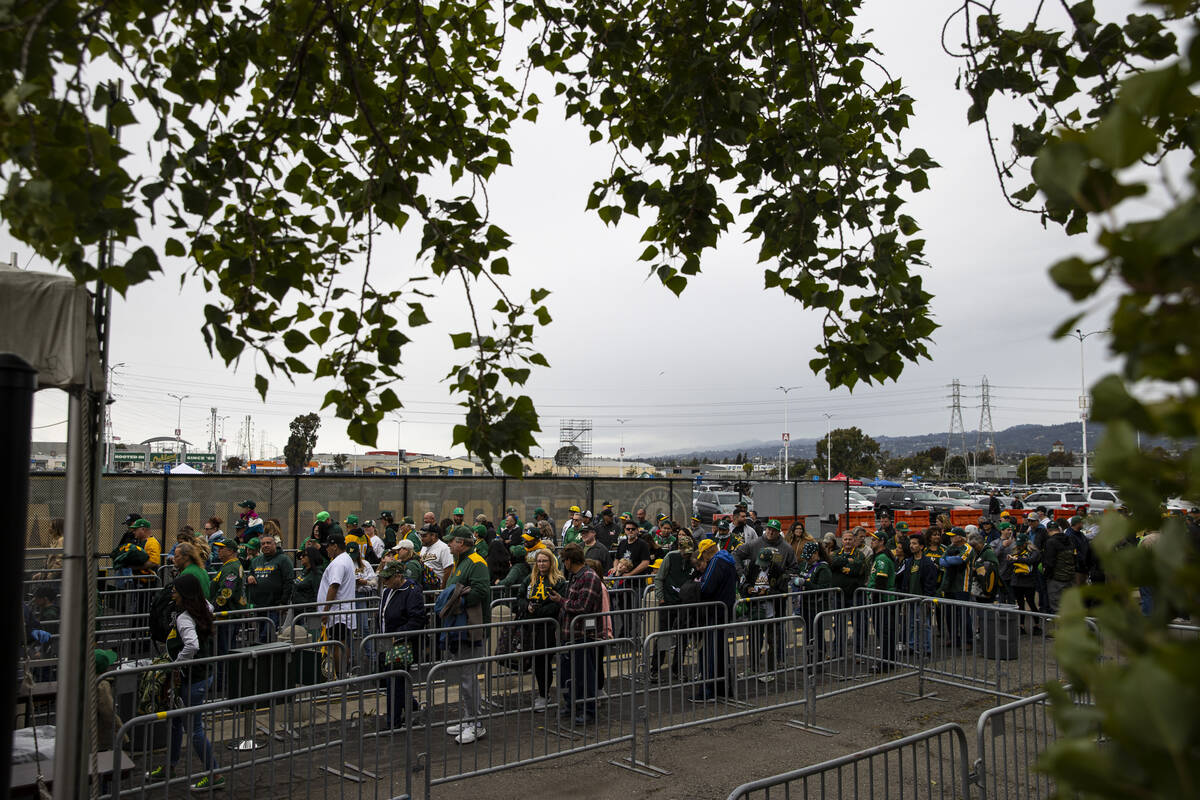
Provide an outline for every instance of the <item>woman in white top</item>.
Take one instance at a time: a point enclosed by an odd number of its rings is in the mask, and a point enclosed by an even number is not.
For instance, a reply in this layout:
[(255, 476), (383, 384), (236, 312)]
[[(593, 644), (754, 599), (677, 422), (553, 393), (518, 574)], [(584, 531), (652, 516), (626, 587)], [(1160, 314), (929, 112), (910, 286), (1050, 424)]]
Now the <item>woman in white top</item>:
[[(206, 600), (200, 582), (193, 574), (185, 573), (178, 576), (172, 585), (172, 596), (177, 612), (174, 625), (166, 641), (168, 654), (178, 667), (176, 681), (179, 695), (187, 708), (201, 706), (212, 683), (210, 664), (190, 665), (193, 659), (211, 657), (214, 653), (214, 619), (211, 605)], [(152, 780), (166, 780), (176, 771), (181, 754), (184, 726), (189, 727), (193, 748), (207, 774), (192, 785), (194, 791), (206, 791), (224, 786), (225, 777), (212, 774), (218, 768), (212, 745), (205, 733), (201, 712), (172, 717), (168, 767), (158, 766), (146, 776)]]

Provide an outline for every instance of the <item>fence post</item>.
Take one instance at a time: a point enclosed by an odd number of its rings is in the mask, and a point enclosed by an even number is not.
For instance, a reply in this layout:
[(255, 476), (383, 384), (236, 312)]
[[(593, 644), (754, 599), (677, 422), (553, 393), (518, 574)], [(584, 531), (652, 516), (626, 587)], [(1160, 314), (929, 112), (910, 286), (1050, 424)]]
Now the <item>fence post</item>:
[(501, 499), (500, 510), (496, 515), (497, 521), (503, 520), (507, 513), (507, 476), (501, 476)]
[(403, 508), (401, 514), (402, 518), (409, 515), (409, 504), (408, 497), (409, 479), (406, 474), (403, 478)]
[(162, 529), (164, 539), (166, 539), (167, 533), (167, 509), (169, 493), (168, 488), (169, 471), (164, 469), (163, 475), (162, 496)]
[(293, 475), (294, 482), (293, 495), (293, 547), (298, 549), (299, 545), (299, 514), (300, 492), (300, 474)]

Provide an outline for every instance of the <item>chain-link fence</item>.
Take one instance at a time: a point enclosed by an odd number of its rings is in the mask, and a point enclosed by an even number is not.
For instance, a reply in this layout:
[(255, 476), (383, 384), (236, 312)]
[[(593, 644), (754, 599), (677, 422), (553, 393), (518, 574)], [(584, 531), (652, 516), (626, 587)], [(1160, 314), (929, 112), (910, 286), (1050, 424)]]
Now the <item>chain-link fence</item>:
[[(462, 507), (469, 522), (481, 513), (499, 524), (507, 508), (513, 508), (523, 521), (532, 519), (536, 508), (543, 508), (558, 527), (568, 518), (572, 505), (598, 513), (605, 503), (612, 503), (616, 514), (644, 508), (650, 520), (663, 513), (685, 525), (691, 515), (694, 483), (688, 479), (510, 478), (501, 477), (224, 475), (174, 476), (168, 474), (106, 475), (101, 477), (98, 552), (108, 554), (124, 531), (123, 522), (128, 513), (137, 513), (149, 520), (164, 549), (169, 549), (179, 528), (187, 523), (199, 531), (210, 516), (220, 518), (229, 532), (239, 513), (238, 502), (254, 499), (260, 518), (279, 520), (287, 548), (294, 548), (311, 532), (316, 514), (326, 510), (339, 522), (354, 513), (362, 520), (376, 517), (382, 509), (419, 520), (428, 511), (439, 521), (448, 518), (455, 507)], [(30, 481), (31, 492), (26, 534), (27, 548), (41, 548), (51, 545), (51, 522), (65, 512), (65, 477), (60, 474), (34, 474)], [(775, 482), (788, 500), (811, 489), (811, 485)], [(759, 508), (760, 516), (790, 514), (797, 509), (789, 508)], [(819, 508), (819, 497), (815, 508), (800, 513), (827, 514), (831, 510)]]

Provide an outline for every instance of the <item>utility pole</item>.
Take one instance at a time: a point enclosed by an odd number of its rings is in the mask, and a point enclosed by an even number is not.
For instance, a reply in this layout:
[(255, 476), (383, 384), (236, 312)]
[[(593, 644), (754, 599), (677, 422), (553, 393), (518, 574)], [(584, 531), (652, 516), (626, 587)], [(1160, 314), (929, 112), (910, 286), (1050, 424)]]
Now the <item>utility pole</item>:
[(978, 468), (977, 460), (982, 444), (993, 457), (993, 462), (995, 462), (994, 434), (990, 403), (990, 389), (988, 378), (984, 376), (980, 385), (981, 399), (981, 413), (975, 451), (975, 469), (974, 480), (978, 482)]
[(112, 472), (114, 467), (113, 461), (115, 448), (112, 421), (112, 415), (107, 406), (115, 402), (113, 395), (113, 383), (116, 370), (125, 366), (125, 361), (117, 364), (108, 366), (108, 381), (106, 385), (107, 400), (104, 417), (105, 423), (105, 436), (107, 443), (104, 459), (104, 472)]
[(1085, 496), (1089, 490), (1087, 429), (1087, 422), (1089, 402), (1086, 386), (1085, 375), (1084, 350), (1083, 343), (1086, 338), (1093, 335), (1109, 332), (1109, 329), (1100, 330), (1084, 333), (1079, 328), (1074, 333), (1069, 335), (1077, 338), (1080, 344), (1080, 361), (1081, 393), (1079, 397), (1082, 443), (1082, 486)]
[(960, 447), (960, 452), (965, 470), (969, 468), (965, 443), (965, 431), (962, 418), (961, 393), (961, 387), (959, 379), (953, 379), (951, 386), (951, 416), (946, 451), (943, 468), (943, 478), (948, 477), (948, 468), (954, 452), (953, 443), (957, 431)]
[(175, 430), (175, 436), (177, 444), (177, 463), (182, 463), (183, 458), (181, 434), (181, 417), (182, 403), (184, 399), (188, 399), (190, 395), (179, 395), (168, 393), (168, 396), (178, 401), (178, 405), (177, 426)]
[(789, 474), (789, 450), (790, 436), (788, 420), (788, 393), (792, 390), (800, 388), (799, 386), (789, 386), (791, 387), (778, 386), (776, 388), (784, 393), (784, 430), (782, 435), (784, 456), (783, 475), (784, 481), (788, 480)]

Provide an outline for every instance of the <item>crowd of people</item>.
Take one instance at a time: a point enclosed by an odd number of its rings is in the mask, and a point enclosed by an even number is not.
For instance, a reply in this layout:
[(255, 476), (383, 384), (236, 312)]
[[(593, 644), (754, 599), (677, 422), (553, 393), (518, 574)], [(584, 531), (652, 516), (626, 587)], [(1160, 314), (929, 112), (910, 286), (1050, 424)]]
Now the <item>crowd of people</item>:
[[(341, 522), (322, 511), (294, 558), (285, 552), (277, 519), (259, 519), (254, 500), (244, 500), (231, 537), (222, 531), (223, 520), (212, 517), (199, 530), (184, 525), (166, 555), (148, 521), (134, 513), (126, 519), (126, 531), (113, 552), (113, 571), (131, 585), (146, 583), (166, 558), (174, 566), (164, 599), (138, 607), (149, 614), (151, 635), (163, 640), (167, 657), (180, 665), (176, 696), (187, 706), (200, 706), (213, 684), (213, 670), (186, 662), (233, 649), (233, 626), (216, 626), (216, 614), (254, 608), (276, 630), (303, 628), (309, 635), (344, 642), (341, 659), (363, 635), (360, 629), (368, 619), (376, 632), (392, 635), (389, 646), (374, 650), (375, 667), (382, 672), (447, 661), (447, 679), (458, 685), (459, 723), (446, 727), (457, 743), (470, 744), (483, 736), (478, 661), (483, 656), (494, 597), (510, 598), (514, 618), (527, 621), (518, 643), (507, 642), (513, 653), (532, 653), (514, 661), (532, 672), (534, 713), (557, 705), (559, 715), (581, 726), (595, 721), (597, 700), (604, 698), (603, 641), (625, 632), (621, 611), (640, 602), (640, 593), (650, 586), (656, 601), (659, 631), (694, 631), (691, 637), (675, 637), (674, 644), (651, 660), (648, 680), (681, 676), (684, 648), (695, 643), (701, 660), (692, 702), (706, 703), (728, 693), (728, 629), (718, 623), (801, 615), (818, 663), (827, 647), (845, 648), (812, 631), (816, 613), (862, 602), (861, 587), (876, 590), (867, 604), (882, 604), (897, 595), (939, 597), (979, 604), (1002, 602), (1053, 615), (1066, 587), (1103, 579), (1085, 519), (1054, 520), (1043, 508), (982, 515), (977, 525), (952, 526), (944, 516), (922, 530), (910, 530), (885, 514), (869, 529), (864, 526), (815, 539), (798, 519), (785, 529), (774, 519), (762, 521), (745, 503), (709, 527), (694, 518), (679, 525), (664, 514), (651, 521), (644, 508), (618, 515), (607, 502), (596, 514), (571, 506), (570, 517), (560, 527), (540, 508), (524, 523), (512, 507), (498, 523), (478, 514), (469, 524), (461, 507), (440, 521), (428, 511), (420, 521), (379, 511), (378, 521), (348, 514)], [(873, 669), (893, 668), (897, 644), (930, 652), (935, 628), (958, 647), (971, 648), (975, 640), (970, 614), (932, 618), (866, 612), (854, 622), (863, 631), (873, 628), (880, 650)], [(216, 762), (197, 713), (172, 726), (169, 763), (156, 768), (150, 777), (170, 773), (186, 732), (208, 774), (197, 783), (201, 789), (217, 785)], [(761, 682), (771, 682), (784, 649), (783, 625), (752, 625), (746, 661)], [(418, 705), (398, 679), (385, 680), (386, 701), (381, 703), (385, 727), (400, 726)], [(27, 625), (43, 630), (39, 620), (57, 615), (55, 591), (40, 585), (27, 612)], [(433, 647), (413, 633), (442, 630)], [(1041, 617), (1030, 617), (1029, 633), (1039, 633)], [(595, 645), (547, 651), (569, 642)], [(155, 611), (165, 615), (155, 636)], [(335, 674), (345, 674), (347, 663), (334, 664)]]

